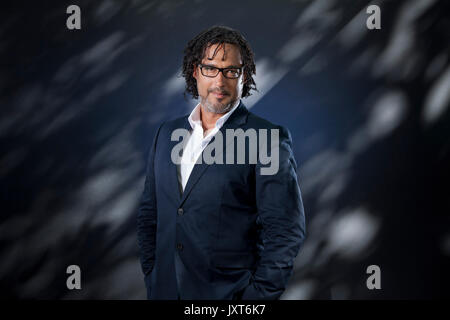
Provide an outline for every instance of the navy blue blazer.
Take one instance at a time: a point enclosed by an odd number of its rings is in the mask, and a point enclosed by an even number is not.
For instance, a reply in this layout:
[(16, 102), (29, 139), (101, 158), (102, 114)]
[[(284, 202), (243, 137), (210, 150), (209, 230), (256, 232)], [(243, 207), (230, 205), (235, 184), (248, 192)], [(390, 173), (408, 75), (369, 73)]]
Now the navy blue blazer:
[[(291, 136), (286, 128), (272, 124), (248, 111), (242, 101), (238, 107), (220, 129), (224, 137), (226, 129), (275, 129), (279, 129), (279, 169), (275, 175), (261, 175), (260, 168), (269, 166), (261, 163), (250, 163), (246, 157), (246, 164), (225, 164), (203, 162), (194, 166), (184, 191), (180, 192), (177, 174), (177, 166), (171, 160), (171, 150), (180, 141), (171, 141), (171, 133), (178, 128), (191, 129), (187, 116), (163, 123), (158, 129), (149, 153), (144, 187), (137, 216), (137, 229), (140, 257), (148, 299), (215, 299), (244, 300), (279, 299), (293, 271), (293, 264), (305, 237), (305, 221), (304, 210), (296, 172), (297, 167), (292, 150)], [(224, 152), (227, 143), (224, 138)]]

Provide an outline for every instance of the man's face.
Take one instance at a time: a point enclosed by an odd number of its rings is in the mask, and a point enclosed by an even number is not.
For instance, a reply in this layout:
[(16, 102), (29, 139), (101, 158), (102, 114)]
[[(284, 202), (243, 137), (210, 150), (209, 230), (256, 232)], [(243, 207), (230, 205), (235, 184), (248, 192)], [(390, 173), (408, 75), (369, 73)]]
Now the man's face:
[[(241, 98), (243, 83), (243, 71), (237, 79), (231, 79), (224, 77), (223, 73), (219, 72), (216, 77), (212, 78), (204, 76), (201, 72), (200, 66), (195, 66), (193, 75), (197, 82), (197, 88), (202, 107), (213, 113), (225, 113), (230, 110), (236, 101)], [(224, 44), (214, 44), (206, 48), (205, 55), (200, 63), (220, 68), (242, 67), (242, 60), (239, 48), (235, 45), (226, 43)], [(216, 55), (214, 54), (217, 47)]]

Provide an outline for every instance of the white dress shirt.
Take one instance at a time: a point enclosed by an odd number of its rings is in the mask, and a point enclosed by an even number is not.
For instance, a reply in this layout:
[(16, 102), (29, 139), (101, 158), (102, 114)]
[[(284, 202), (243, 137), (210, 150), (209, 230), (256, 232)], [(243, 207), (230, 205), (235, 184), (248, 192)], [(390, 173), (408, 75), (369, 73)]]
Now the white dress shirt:
[(181, 191), (183, 193), (190, 175), (197, 160), (214, 135), (217, 133), (226, 121), (238, 106), (240, 102), (239, 98), (232, 109), (219, 118), (216, 122), (214, 128), (204, 132), (200, 116), (200, 103), (195, 107), (189, 116), (188, 120), (192, 129), (190, 132), (190, 137), (183, 151), (180, 165), (177, 167), (178, 175), (178, 179)]

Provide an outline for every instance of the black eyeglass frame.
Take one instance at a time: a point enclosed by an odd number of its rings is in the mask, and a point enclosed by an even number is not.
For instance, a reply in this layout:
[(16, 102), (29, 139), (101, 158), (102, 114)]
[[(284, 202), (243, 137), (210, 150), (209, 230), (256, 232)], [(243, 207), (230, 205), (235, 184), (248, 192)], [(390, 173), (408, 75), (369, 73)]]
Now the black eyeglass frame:
[[(235, 67), (219, 68), (214, 66), (201, 64), (197, 64), (200, 68), (202, 75), (206, 77), (212, 78), (216, 77), (219, 73), (220, 72), (222, 72), (223, 76), (228, 79), (236, 79), (240, 77), (242, 73), (243, 66), (239, 67)], [(203, 68), (205, 67), (206, 67), (218, 70), (217, 71), (217, 72), (214, 76), (206, 75), (203, 72)], [(224, 71), (231, 70), (235, 70), (235, 69), (239, 70), (239, 73), (237, 77), (229, 77), (225, 75)]]

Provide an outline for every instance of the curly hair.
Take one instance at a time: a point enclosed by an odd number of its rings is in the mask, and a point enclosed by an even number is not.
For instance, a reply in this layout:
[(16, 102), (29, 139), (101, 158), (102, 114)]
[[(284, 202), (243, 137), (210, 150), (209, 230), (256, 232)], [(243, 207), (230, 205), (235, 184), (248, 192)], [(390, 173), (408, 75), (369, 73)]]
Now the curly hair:
[(197, 99), (198, 95), (196, 79), (193, 76), (193, 72), (195, 67), (200, 64), (205, 54), (206, 49), (210, 46), (219, 43), (218, 47), (224, 43), (237, 45), (239, 47), (243, 63), (243, 68), (244, 80), (242, 92), (242, 98), (246, 97), (251, 95), (251, 90), (257, 90), (255, 82), (252, 75), (256, 74), (256, 69), (254, 61), (254, 55), (247, 41), (240, 32), (231, 28), (224, 26), (214, 26), (203, 31), (191, 40), (188, 43), (184, 51), (182, 75), (186, 81), (186, 88), (184, 93), (185, 99), (187, 93), (192, 95), (192, 99)]

